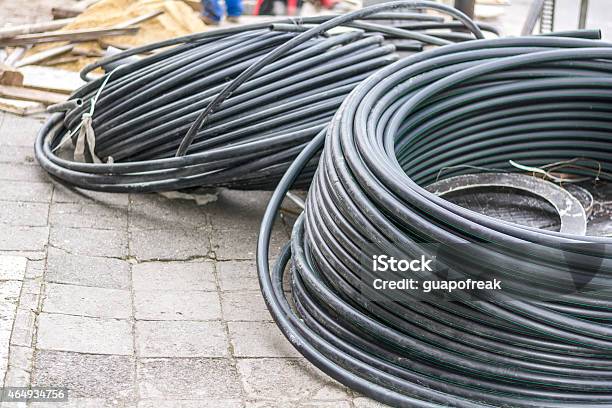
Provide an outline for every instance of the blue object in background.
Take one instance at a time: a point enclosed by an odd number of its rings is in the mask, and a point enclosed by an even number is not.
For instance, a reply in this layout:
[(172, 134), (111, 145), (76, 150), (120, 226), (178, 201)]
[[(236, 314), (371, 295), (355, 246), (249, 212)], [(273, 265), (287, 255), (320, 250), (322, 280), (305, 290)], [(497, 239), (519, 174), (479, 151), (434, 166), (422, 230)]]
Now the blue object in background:
[[(207, 17), (216, 22), (220, 22), (223, 15), (223, 9), (220, 4), (219, 0), (202, 0), (202, 14)], [(227, 16), (232, 17), (239, 17), (242, 13), (242, 7), (241, 0), (225, 0), (225, 4), (226, 8)]]

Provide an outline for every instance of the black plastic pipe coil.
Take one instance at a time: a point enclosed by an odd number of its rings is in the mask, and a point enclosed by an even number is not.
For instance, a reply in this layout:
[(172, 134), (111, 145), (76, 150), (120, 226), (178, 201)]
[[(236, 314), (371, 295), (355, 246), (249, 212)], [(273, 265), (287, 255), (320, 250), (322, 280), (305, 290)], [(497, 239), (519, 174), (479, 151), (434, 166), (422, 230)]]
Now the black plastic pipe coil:
[[(360, 10), (354, 17), (317, 17), (209, 31), (130, 50), (103, 59), (85, 68), (81, 75), (86, 80), (93, 69), (141, 53), (161, 49), (158, 53), (138, 61), (120, 66), (102, 78), (92, 80), (72, 95), (71, 99), (84, 101), (80, 105), (51, 117), (40, 132), (35, 147), (37, 160), (52, 176), (81, 188), (119, 192), (131, 191), (150, 192), (202, 186), (222, 186), (246, 189), (273, 188), (291, 162), (308, 142), (325, 127), (345, 96), (362, 80), (378, 69), (398, 59), (396, 47), (411, 52), (420, 51), (424, 45), (440, 45), (474, 39), (469, 29), (482, 38), (480, 30), (466, 17), (448, 7), (425, 1), (403, 1), (392, 6), (375, 6), (380, 12), (374, 16), (369, 9)], [(55, 152), (68, 133), (75, 142), (77, 131), (95, 99), (91, 128), (95, 133), (95, 155), (85, 153), (86, 164)], [(413, 12), (384, 12), (401, 7), (433, 8), (459, 18), (462, 22), (446, 23), (441, 17)], [(367, 22), (368, 18), (398, 20), (407, 27), (399, 28)], [(340, 25), (351, 28), (335, 35), (326, 35), (326, 30)], [(300, 179), (305, 182), (311, 180), (316, 158)], [(468, 32), (448, 32), (459, 25), (466, 25)], [(484, 30), (495, 31), (492, 27), (481, 25)], [(95, 156), (101, 159), (100, 163), (92, 162)], [(387, 41), (400, 41), (395, 46)]]
[[(612, 181), (612, 44), (588, 39), (536, 36), (473, 41), (435, 49), (398, 61), (370, 76), (352, 91), (334, 117), (327, 132), (321, 132), (301, 153), (278, 185), (263, 220), (258, 243), (257, 262), (261, 288), (269, 309), (286, 338), (311, 362), (338, 381), (377, 400), (399, 407), (612, 407), (612, 239), (600, 237), (578, 237), (511, 224), (471, 212), (428, 192), (423, 187), (443, 177), (491, 169), (516, 172), (510, 160), (528, 167), (566, 162), (562, 172)], [(491, 272), (512, 264), (504, 280), (510, 290), (479, 292), (477, 302), (459, 290), (451, 303), (420, 298), (410, 290), (397, 292), (393, 301), (376, 302), (372, 292), (361, 284), (378, 276), (370, 267), (372, 254), (387, 254), (408, 259), (419, 253), (420, 243), (434, 243), (467, 250), (452, 254), (457, 263), (446, 265), (458, 274), (467, 263)], [(325, 145), (302, 214), (295, 224), (290, 242), (270, 270), (268, 249), (273, 222), (285, 194), (308, 161)], [(596, 290), (567, 293), (560, 290), (577, 277)], [(291, 302), (283, 290), (284, 274), (290, 273)], [(575, 262), (572, 276), (563, 269), (568, 253)], [(538, 300), (538, 294), (559, 296)]]

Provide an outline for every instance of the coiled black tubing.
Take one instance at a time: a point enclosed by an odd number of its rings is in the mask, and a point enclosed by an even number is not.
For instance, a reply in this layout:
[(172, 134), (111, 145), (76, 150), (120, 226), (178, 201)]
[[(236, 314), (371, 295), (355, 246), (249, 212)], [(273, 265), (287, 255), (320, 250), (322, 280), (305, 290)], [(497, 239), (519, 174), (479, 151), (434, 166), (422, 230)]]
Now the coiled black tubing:
[[(612, 179), (612, 44), (597, 40), (550, 36), (534, 36), (472, 41), (434, 49), (401, 60), (382, 69), (361, 82), (343, 102), (327, 130), (320, 133), (298, 156), (276, 188), (262, 222), (257, 251), (257, 263), (262, 293), (276, 322), (289, 341), (311, 362), (338, 381), (377, 400), (399, 407), (611, 407), (612, 399), (612, 238), (575, 236), (521, 226), (483, 216), (453, 204), (423, 188), (440, 178), (494, 168), (500, 171), (515, 171), (509, 160), (535, 167), (563, 161), (581, 164), (564, 168), (564, 172), (606, 180)], [(360, 284), (382, 274), (371, 269), (372, 254), (386, 254), (409, 260), (420, 253), (422, 242), (466, 248), (455, 252), (446, 266), (464, 278), (463, 266), (473, 264), (477, 269), (496, 271), (510, 289), (478, 292), (476, 301), (460, 290), (452, 301), (437, 302), (409, 290), (397, 292), (392, 301), (374, 301), (373, 290)], [(273, 222), (284, 196), (309, 161), (323, 148), (303, 212), (294, 225), (291, 240), (270, 269), (268, 249)], [(596, 290), (565, 293), (553, 298), (521, 297), (516, 294), (552, 293), (569, 279), (562, 266), (568, 253), (575, 261), (575, 276), (589, 276)], [(292, 300), (288, 300), (282, 284), (285, 274), (289, 274)], [(417, 273), (421, 278), (437, 280), (436, 276)]]
[[(52, 115), (38, 135), (35, 147), (36, 156), (42, 167), (57, 179), (81, 188), (113, 192), (137, 191), (148, 192), (197, 187), (221, 186), (245, 189), (268, 189), (274, 187), (288, 166), (306, 144), (326, 126), (343, 99), (359, 82), (378, 69), (397, 60), (396, 48), (405, 52), (418, 52), (425, 46), (436, 46), (483, 37), (479, 27), (453, 8), (427, 1), (401, 1), (363, 9), (348, 15), (316, 17), (208, 31), (133, 49), (103, 59), (85, 68), (81, 74), (89, 82), (70, 97), (84, 102), (63, 113)], [(91, 126), (95, 133), (95, 154), (103, 163), (78, 162), (60, 155), (57, 148), (67, 135), (72, 136), (81, 124), (83, 114), (89, 112), (97, 92)], [(131, 56), (160, 49), (157, 53), (136, 62), (125, 63), (100, 79), (90, 79), (90, 73), (95, 69)], [(413, 9), (434, 9), (457, 18), (458, 22), (448, 23), (438, 16), (404, 11), (407, 7)], [(316, 163), (315, 157), (298, 182), (309, 182)], [(398, 20), (405, 28), (376, 24), (371, 20)], [(327, 30), (343, 25), (345, 30), (330, 36)], [(495, 32), (494, 28), (481, 23), (482, 30)], [(459, 26), (465, 27), (465, 31), (448, 31)]]

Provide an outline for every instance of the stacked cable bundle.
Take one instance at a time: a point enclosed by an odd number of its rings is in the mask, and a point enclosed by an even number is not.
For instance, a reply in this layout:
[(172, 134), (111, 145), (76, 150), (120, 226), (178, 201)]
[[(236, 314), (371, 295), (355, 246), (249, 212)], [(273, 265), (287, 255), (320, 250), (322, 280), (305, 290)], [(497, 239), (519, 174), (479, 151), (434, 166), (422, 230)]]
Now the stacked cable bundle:
[[(525, 227), (489, 218), (452, 204), (424, 189), (438, 178), (481, 171), (516, 171), (509, 161), (529, 167), (565, 162), (561, 173), (612, 181), (612, 44), (589, 39), (540, 36), (474, 41), (428, 51), (394, 63), (366, 79), (346, 98), (326, 133), (320, 133), (293, 163), (276, 190), (264, 218), (258, 244), (258, 269), (264, 298), (279, 327), (296, 348), (316, 366), (343, 383), (382, 402), (401, 407), (612, 407), (612, 242), (610, 238), (569, 235)], [(423, 243), (441, 245), (449, 250), (442, 260), (455, 277), (466, 278), (471, 271), (490, 272), (501, 278), (504, 291), (455, 292), (451, 302), (421, 297), (418, 291), (377, 292), (367, 283), (390, 276), (372, 269), (372, 254), (386, 254), (401, 259), (414, 259), (425, 251)], [(303, 166), (325, 144), (303, 212), (294, 225), (290, 248), (286, 246), (272, 270), (267, 263), (271, 225), (285, 193)], [(282, 285), (285, 266), (291, 261), (292, 302), (288, 301)], [(435, 273), (417, 272), (406, 276), (442, 280)]]
[[(134, 49), (102, 60), (82, 71), (82, 77), (88, 80), (90, 71), (140, 53), (163, 49), (144, 59), (119, 66), (100, 79), (93, 80), (72, 95), (73, 104), (66, 112), (52, 116), (40, 132), (36, 145), (36, 156), (42, 167), (55, 177), (81, 188), (105, 191), (160, 191), (202, 186), (222, 186), (246, 189), (273, 188), (290, 163), (307, 143), (326, 126), (343, 99), (359, 82), (378, 69), (398, 59), (395, 46), (383, 40), (399, 41), (397, 48), (406, 51), (420, 51), (424, 45), (441, 45), (475, 38), (470, 32), (451, 33), (447, 30), (464, 24), (480, 37), (480, 30), (463, 15), (463, 22), (445, 23), (441, 17), (418, 13), (397, 12), (376, 14), (376, 19), (395, 19), (407, 25), (404, 29), (350, 20), (337, 23), (333, 16), (304, 19), (301, 23), (283, 22), (216, 30)], [(403, 2), (405, 6), (430, 7), (457, 15), (452, 9), (429, 2)], [(58, 148), (68, 146), (71, 138), (74, 144), (75, 158), (60, 155)], [(344, 32), (329, 36), (325, 30), (346, 22)], [(301, 177), (304, 182), (311, 180), (312, 172), (307, 170)], [(395, 8), (385, 6), (381, 11)]]

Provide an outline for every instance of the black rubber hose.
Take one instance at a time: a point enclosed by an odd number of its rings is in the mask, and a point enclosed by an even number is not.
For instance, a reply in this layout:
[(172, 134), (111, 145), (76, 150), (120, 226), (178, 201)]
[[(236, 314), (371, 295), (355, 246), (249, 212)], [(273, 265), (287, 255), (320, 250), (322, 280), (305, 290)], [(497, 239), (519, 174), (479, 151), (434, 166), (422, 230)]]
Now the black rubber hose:
[[(278, 24), (254, 25), (209, 31), (130, 50), (103, 59), (83, 70), (84, 79), (95, 68), (125, 59), (138, 53), (175, 45), (141, 60), (122, 65), (103, 77), (91, 81), (71, 96), (84, 102), (49, 120), (39, 134), (35, 147), (36, 156), (42, 167), (55, 177), (81, 188), (116, 192), (173, 190), (199, 186), (250, 189), (272, 189), (301, 148), (327, 124), (343, 100), (360, 81), (399, 58), (389, 40), (401, 38), (410, 42), (407, 47), (419, 50), (425, 45), (442, 45), (453, 42), (440, 38), (457, 23), (448, 27), (441, 17), (418, 13), (394, 12), (399, 9), (434, 9), (457, 18), (476, 39), (484, 37), (479, 27), (453, 8), (426, 1), (401, 1), (366, 8), (350, 14), (282, 21)], [(374, 17), (406, 24), (420, 22), (431, 24), (432, 29), (409, 30), (363, 21)], [(299, 180), (300, 185), (308, 185), (316, 163), (314, 159)], [(346, 27), (340, 34), (329, 35), (326, 31), (341, 25)], [(287, 30), (289, 22), (298, 29)], [(494, 32), (493, 28), (483, 24), (484, 29)], [(65, 148), (72, 143), (73, 150)]]
[[(290, 342), (311, 362), (342, 383), (391, 406), (411, 407), (429, 403), (438, 406), (555, 407), (610, 407), (612, 403), (612, 239), (603, 237), (575, 236), (508, 223), (467, 210), (429, 192), (424, 187), (442, 178), (481, 171), (521, 171), (511, 163), (540, 168), (556, 163), (564, 173), (612, 182), (612, 43), (571, 37), (536, 36), (473, 41), (433, 49), (398, 61), (363, 80), (343, 102), (325, 134), (315, 138), (289, 168), (275, 191), (262, 221), (256, 256), (261, 289), (271, 314)], [(417, 278), (421, 281), (444, 281), (447, 275), (424, 271), (386, 274), (371, 268), (372, 255), (383, 254), (409, 260), (437, 249), (436, 262), (455, 280), (486, 276), (501, 279), (504, 291), (456, 291), (450, 300), (424, 295), (419, 290), (377, 291), (370, 284), (375, 279)], [(291, 239), (271, 271), (268, 251), (273, 223), (284, 197), (313, 156), (321, 155), (302, 215), (296, 221)], [(291, 301), (282, 285), (284, 273), (291, 273)]]

